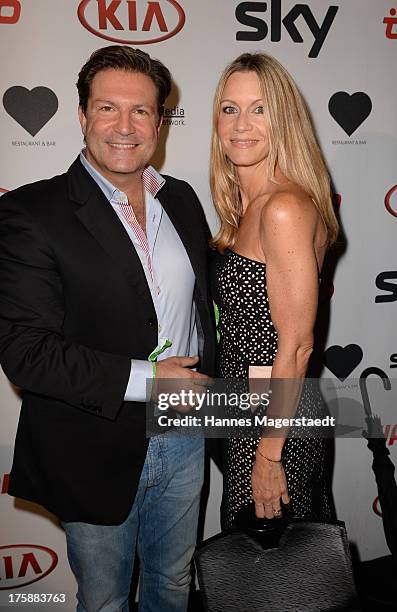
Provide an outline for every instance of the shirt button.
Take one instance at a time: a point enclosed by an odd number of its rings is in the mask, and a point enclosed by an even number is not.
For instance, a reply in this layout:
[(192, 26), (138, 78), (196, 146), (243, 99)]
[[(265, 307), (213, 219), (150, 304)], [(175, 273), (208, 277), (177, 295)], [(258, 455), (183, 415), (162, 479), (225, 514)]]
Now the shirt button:
[(162, 329), (161, 325), (158, 325), (158, 330), (160, 333)]
[(159, 286), (158, 287), (157, 285), (156, 290), (157, 295), (159, 295), (161, 292), (161, 290)]

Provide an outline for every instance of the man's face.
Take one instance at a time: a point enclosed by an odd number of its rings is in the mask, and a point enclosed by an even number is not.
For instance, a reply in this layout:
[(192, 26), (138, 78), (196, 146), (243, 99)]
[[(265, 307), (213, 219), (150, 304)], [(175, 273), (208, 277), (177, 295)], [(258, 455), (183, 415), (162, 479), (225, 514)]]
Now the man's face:
[(161, 124), (157, 109), (157, 90), (152, 80), (146, 74), (110, 69), (97, 72), (92, 82), (86, 113), (79, 107), (79, 117), (86, 144), (86, 157), (91, 164), (115, 186), (121, 181), (124, 186), (127, 179), (139, 177), (155, 151)]

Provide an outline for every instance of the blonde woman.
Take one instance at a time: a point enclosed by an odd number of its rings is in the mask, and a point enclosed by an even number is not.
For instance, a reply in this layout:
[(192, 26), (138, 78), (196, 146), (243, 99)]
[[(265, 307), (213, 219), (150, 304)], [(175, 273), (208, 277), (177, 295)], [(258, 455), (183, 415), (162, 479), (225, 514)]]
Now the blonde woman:
[[(220, 335), (218, 376), (226, 378), (247, 378), (250, 365), (272, 366), (271, 375), (274, 384), (278, 379), (300, 381), (304, 379), (313, 345), (313, 332), (317, 308), (319, 277), (326, 250), (337, 237), (338, 227), (331, 201), (330, 181), (305, 104), (292, 78), (276, 59), (261, 53), (245, 53), (232, 62), (223, 72), (215, 94), (211, 156), (211, 186), (213, 199), (221, 224), (212, 244), (218, 252), (215, 268), (215, 297), (220, 317), (219, 327)], [(233, 438), (226, 440), (222, 520), (224, 528), (231, 527), (239, 510), (254, 500), (257, 517), (282, 517), (283, 505), (292, 501), (293, 515), (327, 521), (332, 515), (331, 491), (323, 473), (329, 462), (328, 441), (317, 435), (302, 439), (290, 431), (276, 437), (265, 435), (255, 439)], [(298, 385), (282, 399), (284, 415), (321, 416), (324, 411), (320, 396)], [(275, 411), (278, 405), (275, 399), (269, 410)]]

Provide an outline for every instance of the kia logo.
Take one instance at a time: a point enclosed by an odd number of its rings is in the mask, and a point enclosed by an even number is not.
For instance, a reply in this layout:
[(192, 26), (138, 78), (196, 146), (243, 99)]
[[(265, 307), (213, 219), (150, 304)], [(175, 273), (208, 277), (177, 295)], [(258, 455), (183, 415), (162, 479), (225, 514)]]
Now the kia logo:
[[(394, 210), (392, 206), (391, 201), (392, 196), (397, 190), (397, 185), (396, 185), (390, 189), (387, 193), (385, 197), (385, 206), (388, 212), (395, 217), (397, 217), (397, 210)], [(397, 207), (396, 203), (393, 204), (396, 206)]]
[(0, 494), (6, 494), (8, 493), (9, 479), (9, 474), (7, 473), (8, 474), (4, 474), (3, 477), (0, 490)]
[(125, 44), (139, 45), (157, 43), (176, 35), (183, 27), (185, 23), (185, 14), (182, 8), (176, 0), (163, 0), (157, 1), (143, 0), (87, 0), (82, 0), (78, 8), (78, 17), (82, 25), (93, 34), (109, 41)]
[(15, 545), (0, 546), (0, 590), (20, 588), (31, 584), (45, 577), (54, 570), (58, 562), (58, 556), (54, 551), (46, 547), (38, 545), (19, 544)]
[(8, 191), (9, 190), (0, 187), (0, 196)]
[(376, 497), (373, 502), (372, 507), (373, 511), (377, 516), (382, 517), (382, 513), (379, 502), (379, 498), (377, 497)]

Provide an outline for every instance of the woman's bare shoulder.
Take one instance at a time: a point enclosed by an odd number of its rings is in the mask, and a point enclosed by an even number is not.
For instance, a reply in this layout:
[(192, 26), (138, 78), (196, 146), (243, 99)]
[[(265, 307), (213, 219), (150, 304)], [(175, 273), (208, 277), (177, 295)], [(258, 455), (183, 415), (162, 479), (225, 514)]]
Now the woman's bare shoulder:
[(294, 186), (290, 188), (277, 190), (263, 203), (261, 210), (261, 221), (267, 224), (272, 222), (283, 225), (311, 225), (316, 223), (318, 217), (318, 213), (313, 201), (309, 195), (300, 188)]

